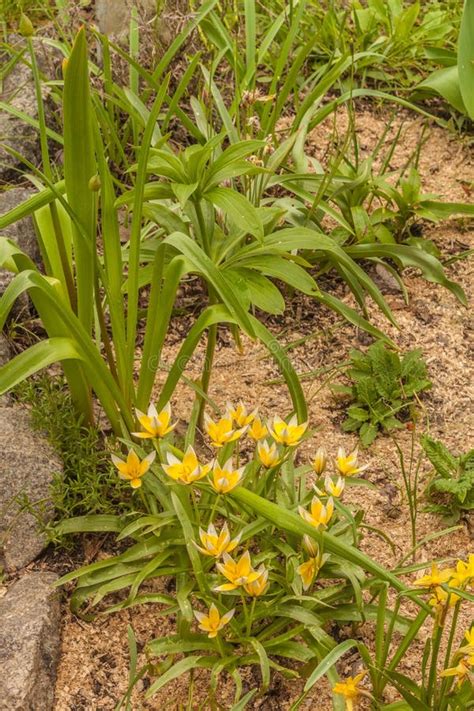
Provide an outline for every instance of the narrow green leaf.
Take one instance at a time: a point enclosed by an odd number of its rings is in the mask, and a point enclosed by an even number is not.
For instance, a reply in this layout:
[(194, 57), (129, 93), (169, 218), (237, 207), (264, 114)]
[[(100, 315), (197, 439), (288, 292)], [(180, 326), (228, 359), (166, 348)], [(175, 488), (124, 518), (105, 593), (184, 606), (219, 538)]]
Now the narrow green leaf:
[(348, 650), (358, 645), (357, 641), (351, 639), (343, 642), (338, 645), (328, 653), (312, 673), (305, 684), (304, 691), (309, 691), (316, 682), (329, 671), (329, 670)]

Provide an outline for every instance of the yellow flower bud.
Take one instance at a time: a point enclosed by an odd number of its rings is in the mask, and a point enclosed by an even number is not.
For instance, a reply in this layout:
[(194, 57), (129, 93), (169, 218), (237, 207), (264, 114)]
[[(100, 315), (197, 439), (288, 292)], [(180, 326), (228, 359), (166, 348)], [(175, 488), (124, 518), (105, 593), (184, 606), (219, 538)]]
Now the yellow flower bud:
[(315, 473), (320, 476), (322, 475), (326, 468), (327, 460), (327, 454), (325, 448), (319, 447), (317, 451), (314, 459), (312, 463), (312, 466)]

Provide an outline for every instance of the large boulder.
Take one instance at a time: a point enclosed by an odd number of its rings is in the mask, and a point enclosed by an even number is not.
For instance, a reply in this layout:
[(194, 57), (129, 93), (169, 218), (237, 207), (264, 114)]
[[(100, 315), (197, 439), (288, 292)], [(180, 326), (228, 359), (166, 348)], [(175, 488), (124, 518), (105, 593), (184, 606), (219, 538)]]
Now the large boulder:
[(3, 403), (0, 407), (0, 556), (0, 562), (7, 571), (11, 571), (22, 568), (32, 561), (40, 554), (47, 544), (38, 524), (38, 518), (27, 509), (38, 506), (38, 513), (43, 521), (52, 519), (53, 509), (50, 499), (50, 488), (55, 474), (61, 472), (62, 466), (60, 460), (43, 435), (31, 428), (27, 411), (24, 407), (16, 404), (7, 405)]
[(26, 574), (11, 586), (4, 597), (0, 600), (0, 666), (2, 671), (0, 677), (0, 711), (49, 711), (53, 708), (54, 696), (54, 685), (60, 646), (60, 607), (58, 591), (51, 586), (57, 578), (55, 574), (44, 572), (33, 572)]

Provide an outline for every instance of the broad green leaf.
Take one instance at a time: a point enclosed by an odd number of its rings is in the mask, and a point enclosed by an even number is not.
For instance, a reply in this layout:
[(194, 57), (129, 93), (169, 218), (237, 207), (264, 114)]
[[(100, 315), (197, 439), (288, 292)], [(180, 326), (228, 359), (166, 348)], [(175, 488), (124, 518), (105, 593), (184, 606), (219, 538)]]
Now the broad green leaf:
[(243, 194), (229, 188), (216, 187), (204, 194), (204, 198), (223, 211), (224, 213), (235, 226), (243, 229), (252, 235), (259, 239), (263, 239), (263, 226), (257, 210)]
[(458, 66), (444, 67), (434, 72), (416, 86), (416, 90), (424, 91), (428, 91), (432, 93), (437, 93), (459, 112), (465, 115), (466, 109), (461, 92), (460, 87)]
[(123, 526), (123, 521), (120, 516), (101, 514), (89, 515), (67, 519), (56, 524), (54, 528), (55, 532), (59, 535), (74, 533), (103, 532), (120, 532)]
[(458, 69), (460, 92), (469, 117), (474, 121), (474, 0), (465, 0), (459, 38), (458, 55)]
[(0, 395), (9, 391), (18, 384), (34, 374), (56, 362), (60, 362), (68, 360), (81, 361), (82, 355), (72, 339), (55, 337), (55, 338), (47, 339), (35, 344), (12, 359), (7, 364), (0, 368)]
[(417, 248), (404, 245), (376, 244), (361, 244), (346, 248), (346, 253), (352, 257), (361, 259), (373, 257), (388, 257), (393, 259), (404, 267), (409, 266), (413, 266), (419, 268), (422, 272), (424, 278), (431, 282), (439, 284), (450, 290), (458, 299), (463, 305), (467, 306), (467, 300), (464, 292), (460, 285), (447, 279), (441, 264), (435, 257)]
[(88, 70), (88, 57), (85, 30), (83, 27), (77, 35), (66, 69), (63, 94), (64, 130), (64, 171), (67, 197), (68, 202), (82, 229), (80, 233), (76, 225), (73, 226), (78, 316), (87, 333), (91, 331), (93, 311), (96, 240), (96, 195), (89, 187), (89, 181), (97, 172), (95, 156)]

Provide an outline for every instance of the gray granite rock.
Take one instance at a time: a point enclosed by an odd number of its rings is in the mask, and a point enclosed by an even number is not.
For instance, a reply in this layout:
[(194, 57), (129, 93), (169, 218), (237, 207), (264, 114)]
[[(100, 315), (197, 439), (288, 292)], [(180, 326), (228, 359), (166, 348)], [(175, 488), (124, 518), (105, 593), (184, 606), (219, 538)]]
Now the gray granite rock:
[(374, 281), (383, 294), (390, 294), (394, 295), (402, 293), (402, 290), (399, 283), (390, 271), (382, 264), (378, 263), (375, 267)]
[[(38, 165), (40, 161), (40, 148), (38, 131), (23, 119), (3, 110), (0, 114), (0, 183), (17, 182), (22, 165), (22, 161), (8, 152), (1, 144), (8, 146), (16, 151), (33, 164)], [(36, 120), (38, 116), (36, 93), (31, 69), (26, 62), (27, 54), (24, 59), (16, 63), (12, 70), (7, 73), (3, 81), (1, 95), (1, 100), (16, 110), (25, 114)], [(40, 73), (49, 78), (54, 78), (58, 59), (58, 52), (50, 47), (39, 37), (35, 37), (33, 41)], [(18, 35), (10, 34), (7, 38), (7, 43), (16, 52), (20, 51), (26, 44), (26, 40)], [(6, 62), (12, 56), (5, 51), (0, 57), (0, 63)], [(47, 101), (48, 89), (43, 86), (43, 99)]]
[(128, 32), (132, 7), (136, 7), (142, 20), (152, 16), (156, 11), (156, 0), (96, 0), (96, 6), (95, 13), (99, 28), (102, 33), (110, 35), (119, 35)]
[(36, 558), (46, 546), (45, 536), (39, 530), (37, 518), (23, 507), (26, 501), (38, 510), (43, 520), (49, 520), (53, 514), (50, 498), (50, 487), (55, 473), (62, 471), (61, 462), (43, 435), (31, 429), (27, 410), (16, 404), (7, 405), (3, 404), (0, 408), (0, 545), (0, 562), (8, 572), (22, 568)]
[(54, 696), (54, 685), (60, 646), (60, 612), (59, 593), (51, 586), (57, 578), (55, 574), (44, 572), (32, 572), (24, 575), (9, 588), (5, 596), (0, 601), (0, 666), (2, 671), (0, 675), (0, 711), (49, 711), (53, 708)]

